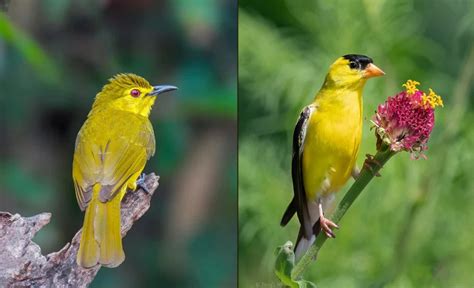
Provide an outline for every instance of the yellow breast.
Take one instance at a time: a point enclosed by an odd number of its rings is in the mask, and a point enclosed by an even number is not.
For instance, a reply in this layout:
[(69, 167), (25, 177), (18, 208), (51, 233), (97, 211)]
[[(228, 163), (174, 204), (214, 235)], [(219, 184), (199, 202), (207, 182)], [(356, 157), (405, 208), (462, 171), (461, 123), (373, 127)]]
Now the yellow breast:
[(311, 117), (308, 125), (303, 154), (303, 176), (305, 189), (308, 199), (315, 199), (319, 196), (327, 193), (334, 192), (341, 188), (347, 181), (350, 176), (356, 160), (361, 139), (362, 123), (362, 106), (360, 100), (360, 93), (355, 92), (354, 95), (345, 95), (344, 101), (328, 101), (324, 99), (321, 101), (317, 100), (313, 103), (317, 108)]

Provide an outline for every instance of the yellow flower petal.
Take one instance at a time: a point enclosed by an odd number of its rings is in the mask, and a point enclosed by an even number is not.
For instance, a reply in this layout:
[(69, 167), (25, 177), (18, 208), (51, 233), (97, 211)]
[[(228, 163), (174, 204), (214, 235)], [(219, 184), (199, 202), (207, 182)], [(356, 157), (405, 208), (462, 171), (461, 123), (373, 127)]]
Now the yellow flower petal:
[(401, 85), (406, 88), (406, 92), (410, 95), (416, 94), (414, 93), (418, 91), (418, 90), (416, 86), (421, 84), (419, 83), (421, 82), (410, 80), (408, 80), (405, 84)]
[(422, 100), (424, 105), (429, 104), (433, 109), (438, 106), (444, 107), (443, 101), (441, 97), (434, 92), (430, 87), (429, 90), (429, 94), (423, 93)]

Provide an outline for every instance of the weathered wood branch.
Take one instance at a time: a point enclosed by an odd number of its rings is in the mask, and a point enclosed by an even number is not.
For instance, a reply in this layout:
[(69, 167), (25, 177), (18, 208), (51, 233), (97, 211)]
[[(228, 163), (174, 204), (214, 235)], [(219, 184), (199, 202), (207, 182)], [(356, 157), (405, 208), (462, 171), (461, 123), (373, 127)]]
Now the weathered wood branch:
[[(71, 242), (66, 244), (61, 250), (49, 254), (45, 256), (41, 254), (41, 248), (31, 240), (37, 232), (50, 221), (51, 213), (43, 213), (30, 217), (23, 217), (18, 214), (13, 215), (7, 212), (0, 212), (0, 287), (87, 287), (93, 280), (101, 267), (101, 264), (86, 270), (76, 264), (76, 256), (79, 246), (81, 230), (76, 233)], [(121, 204), (121, 230), (123, 238), (135, 222), (149, 209), (152, 195), (158, 186), (159, 177), (152, 173), (145, 177), (145, 185), (149, 193), (142, 189), (126, 194)]]

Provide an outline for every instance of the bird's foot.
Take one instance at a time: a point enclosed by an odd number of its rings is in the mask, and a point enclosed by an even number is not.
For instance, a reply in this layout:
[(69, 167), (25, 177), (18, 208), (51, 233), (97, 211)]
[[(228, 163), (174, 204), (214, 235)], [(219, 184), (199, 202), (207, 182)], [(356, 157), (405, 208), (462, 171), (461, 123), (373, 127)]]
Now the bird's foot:
[(320, 223), (321, 231), (323, 231), (326, 235), (327, 237), (332, 238), (337, 238), (332, 230), (332, 228), (336, 228), (339, 229), (339, 226), (335, 223), (327, 218), (326, 219), (323, 215), (322, 218), (320, 215)]
[(335, 223), (324, 216), (323, 206), (322, 205), (321, 201), (319, 201), (319, 206), (318, 204), (319, 212), (319, 222), (321, 231), (323, 231), (326, 235), (327, 237), (332, 238), (337, 238), (332, 230), (332, 228), (336, 228), (339, 229), (339, 226)]
[(150, 194), (150, 192), (146, 185), (145, 181), (146, 175), (145, 173), (142, 173), (138, 179), (137, 178), (136, 185), (139, 189), (140, 188), (146, 192), (146, 193)]
[(379, 169), (382, 168), (382, 164), (377, 160), (375, 159), (373, 155), (369, 154), (366, 154), (366, 158), (367, 157), (364, 163), (364, 167), (366, 168), (373, 174), (377, 177), (378, 177), (382, 176), (377, 172), (374, 171), (374, 166), (378, 166)]

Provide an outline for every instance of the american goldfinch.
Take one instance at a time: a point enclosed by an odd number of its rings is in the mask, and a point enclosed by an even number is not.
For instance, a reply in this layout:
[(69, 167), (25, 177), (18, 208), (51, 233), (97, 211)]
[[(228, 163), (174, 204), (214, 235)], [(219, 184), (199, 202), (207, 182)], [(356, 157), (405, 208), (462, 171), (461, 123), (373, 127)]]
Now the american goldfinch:
[(373, 60), (367, 56), (351, 54), (340, 57), (331, 65), (322, 87), (311, 104), (303, 108), (295, 127), (293, 138), (292, 173), (294, 196), (282, 218), (281, 225), (285, 226), (296, 212), (301, 225), (295, 248), (295, 255), (298, 260), (311, 245), (321, 230), (329, 237), (335, 237), (332, 228), (339, 228), (336, 224), (325, 217), (325, 212), (332, 208), (331, 203), (334, 198), (334, 194), (345, 184), (356, 169), (356, 160), (361, 140), (362, 126), (362, 91), (368, 78), (385, 75), (383, 71), (373, 64)]

